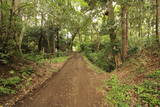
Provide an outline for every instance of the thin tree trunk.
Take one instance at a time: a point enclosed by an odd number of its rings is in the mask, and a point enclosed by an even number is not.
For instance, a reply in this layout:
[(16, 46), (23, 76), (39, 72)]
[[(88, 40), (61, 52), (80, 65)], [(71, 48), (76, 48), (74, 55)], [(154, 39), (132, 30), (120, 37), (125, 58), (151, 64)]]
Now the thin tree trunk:
[(74, 50), (73, 49), (73, 42), (77, 34), (78, 33), (75, 33), (72, 38), (69, 45), (70, 51)]
[[(2, 28), (3, 24), (3, 10), (1, 8), (0, 15), (0, 22), (2, 23), (0, 23)], [(3, 5), (3, 1), (1, 0), (0, 1), (0, 5), (2, 6)]]
[(38, 45), (39, 52), (42, 51), (42, 42), (44, 37), (42, 36), (44, 36), (43, 33), (43, 23), (44, 17), (42, 12), (41, 15), (41, 33)]
[(54, 33), (56, 32), (54, 32), (51, 37), (50, 43), (51, 47), (50, 45), (51, 48), (51, 52), (54, 56), (55, 52), (55, 34)]
[(139, 1), (139, 9), (138, 7), (139, 18), (138, 23), (139, 21), (139, 26), (137, 27), (139, 27), (138, 31), (138, 35), (141, 39), (142, 37), (142, 32), (143, 34), (142, 29), (142, 19), (143, 21), (142, 16), (143, 16), (142, 13), (143, 15), (142, 10), (143, 6), (142, 8), (144, 2), (143, 1)]
[(13, 15), (15, 8), (15, 0), (12, 0), (12, 6), (10, 10), (10, 19), (9, 20), (10, 24), (9, 28), (12, 28)]
[(21, 46), (22, 48), (22, 43), (24, 35), (26, 29), (26, 25), (24, 23), (22, 30), (21, 29), (21, 34), (19, 36), (19, 40), (18, 45), (20, 54), (24, 54), (22, 53), (22, 49)]
[(159, 45), (159, 7), (160, 9), (159, 4), (160, 1), (158, 0), (156, 0), (156, 40)]
[[(3, 18), (3, 9), (1, 9), (0, 14), (0, 37), (1, 35), (0, 40), (3, 39), (3, 33), (4, 31), (3, 28), (4, 30), (3, 25), (3, 21), (4, 23)], [(3, 5), (3, 1), (1, 0), (0, 1), (0, 5), (2, 6)]]
[(78, 28), (74, 34), (73, 34), (71, 39), (69, 43), (69, 48), (71, 52), (73, 49), (73, 43), (76, 37), (79, 33), (80, 28), (79, 30)]
[(125, 60), (128, 55), (128, 18), (127, 7), (126, 6), (122, 6), (122, 58), (124, 62)]
[(128, 55), (128, 47), (129, 49), (128, 40), (129, 28), (129, 18), (128, 14), (129, 16), (128, 11), (128, 6), (126, 9), (126, 58)]
[(101, 39), (99, 33), (97, 33), (97, 39), (96, 50), (98, 51), (100, 47), (101, 41)]
[(42, 44), (43, 36), (42, 31), (41, 29), (41, 33), (38, 45), (39, 53), (42, 49)]
[(59, 32), (59, 28), (56, 28), (56, 35), (57, 39), (56, 46), (57, 50), (60, 50), (60, 37)]

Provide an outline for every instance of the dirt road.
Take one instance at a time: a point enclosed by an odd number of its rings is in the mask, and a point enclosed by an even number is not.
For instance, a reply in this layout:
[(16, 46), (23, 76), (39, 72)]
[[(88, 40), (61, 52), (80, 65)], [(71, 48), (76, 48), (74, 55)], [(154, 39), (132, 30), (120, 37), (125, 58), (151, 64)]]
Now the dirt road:
[(103, 101), (103, 97), (97, 89), (99, 87), (100, 87), (101, 82), (102, 82), (100, 77), (93, 71), (89, 69), (87, 64), (81, 55), (77, 54), (76, 54), (71, 58), (70, 58), (64, 66), (59, 73), (46, 83), (45, 86), (31, 96), (29, 96), (18, 102), (14, 107), (104, 107)]

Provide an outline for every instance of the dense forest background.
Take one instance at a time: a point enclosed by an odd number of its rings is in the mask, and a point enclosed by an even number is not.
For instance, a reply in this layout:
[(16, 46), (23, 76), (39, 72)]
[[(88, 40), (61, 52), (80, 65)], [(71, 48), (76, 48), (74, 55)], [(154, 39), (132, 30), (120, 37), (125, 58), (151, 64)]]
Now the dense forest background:
[(159, 0), (107, 0), (109, 1), (101, 0), (45, 0), (1, 0), (0, 3), (1, 12), (0, 13), (0, 20), (1, 24), (0, 29), (0, 42), (1, 40), (0, 53), (1, 61), (7, 61), (8, 57), (16, 55), (35, 54), (52, 55), (61, 54), (65, 54), (72, 51), (80, 51), (84, 52), (87, 57), (93, 62), (105, 70), (110, 71), (119, 66), (125, 61), (127, 57), (146, 47), (148, 47), (154, 44), (159, 44), (159, 17), (160, 12), (159, 5)]
[(23, 0), (1, 0), (0, 25), (0, 38), (1, 44), (0, 48), (1, 55), (0, 53), (1, 60), (5, 61), (9, 56), (29, 54), (48, 54), (52, 55), (61, 54), (67, 53), (73, 51), (80, 51), (84, 52), (91, 61), (95, 63), (99, 66), (108, 71), (110, 71), (119, 66), (125, 61), (127, 57), (146, 47), (148, 47), (154, 44), (159, 44), (159, 17), (160, 12), (159, 5), (159, 0), (117, 0), (107, 0), (109, 1), (101, 0), (64, 0), (31, 0), (27, 1)]

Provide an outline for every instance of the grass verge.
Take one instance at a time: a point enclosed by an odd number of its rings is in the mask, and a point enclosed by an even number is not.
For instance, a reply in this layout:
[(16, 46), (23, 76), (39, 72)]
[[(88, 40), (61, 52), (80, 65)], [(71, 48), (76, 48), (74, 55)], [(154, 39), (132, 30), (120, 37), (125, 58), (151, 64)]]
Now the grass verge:
[(101, 73), (105, 72), (105, 71), (95, 65), (89, 61), (87, 57), (85, 56), (83, 56), (84, 60), (86, 61), (89, 66), (90, 70), (91, 68), (92, 70), (98, 72), (96, 73)]
[[(120, 80), (118, 80), (117, 76), (113, 75), (111, 79), (105, 81), (106, 97), (106, 101), (110, 106), (119, 107), (128, 107), (132, 106), (137, 107), (159, 107), (160, 105), (160, 70), (158, 70), (148, 75), (144, 78), (144, 82), (143, 82), (139, 84), (133, 85), (132, 84), (128, 85), (125, 84), (120, 82)], [(134, 99), (135, 101), (132, 100)]]

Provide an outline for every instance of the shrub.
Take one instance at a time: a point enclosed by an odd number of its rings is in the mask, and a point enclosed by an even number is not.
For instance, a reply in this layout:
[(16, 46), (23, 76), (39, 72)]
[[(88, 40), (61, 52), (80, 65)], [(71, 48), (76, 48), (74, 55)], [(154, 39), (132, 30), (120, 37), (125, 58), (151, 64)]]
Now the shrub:
[(111, 55), (111, 45), (108, 41), (107, 43), (102, 43), (100, 46), (99, 50), (97, 51), (95, 47), (96, 47), (96, 44), (92, 43), (86, 43), (81, 45), (81, 51), (83, 51), (85, 56), (94, 64), (96, 65), (105, 71), (110, 72), (115, 69), (115, 64), (113, 59)]
[(0, 84), (4, 86), (13, 86), (21, 82), (21, 78), (17, 76), (13, 77), (11, 77), (7, 79), (0, 79)]
[(34, 71), (32, 67), (27, 67), (19, 71), (21, 73), (25, 73), (29, 75), (31, 75)]
[(86, 56), (91, 62), (99, 67), (104, 70), (108, 72), (112, 71), (113, 70), (115, 65), (112, 59), (107, 56), (104, 50), (102, 50), (98, 52), (94, 52), (85, 54)]
[(4, 64), (8, 64), (9, 60), (8, 62), (8, 58), (10, 55), (9, 54), (5, 54), (0, 52), (0, 62), (2, 62)]
[(39, 54), (24, 54), (24, 56), (23, 56), (25, 59), (30, 60), (35, 62), (39, 62), (40, 60), (44, 59), (44, 56)]
[(159, 79), (160, 81), (160, 70), (156, 71), (153, 73), (147, 76), (149, 78)]
[(0, 87), (0, 95), (13, 94), (17, 93), (16, 92), (16, 91), (8, 88), (2, 87)]
[(60, 51), (56, 52), (55, 57), (60, 57), (68, 55), (66, 54), (68, 53), (58, 50)]
[(68, 58), (69, 57), (64, 56), (66, 57), (57, 57), (51, 60), (52, 63), (57, 63), (66, 61)]

